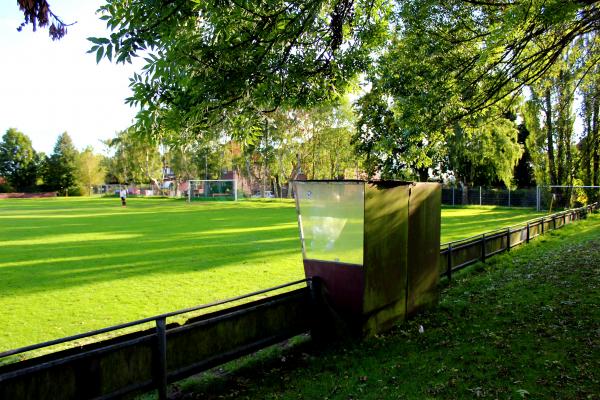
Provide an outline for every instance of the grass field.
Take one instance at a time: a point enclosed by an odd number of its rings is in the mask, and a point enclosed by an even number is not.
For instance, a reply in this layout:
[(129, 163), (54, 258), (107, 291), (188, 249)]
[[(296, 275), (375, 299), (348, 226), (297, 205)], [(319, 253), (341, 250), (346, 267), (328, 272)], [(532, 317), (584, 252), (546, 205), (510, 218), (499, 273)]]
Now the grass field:
[[(291, 201), (249, 201), (237, 203), (209, 202), (189, 205), (182, 201), (166, 199), (128, 199), (128, 208), (121, 208), (117, 198), (8, 199), (0, 201), (0, 306), (3, 328), (0, 332), (0, 351), (69, 335), (250, 292), (303, 278), (303, 273), (294, 205)], [(535, 217), (531, 211), (485, 207), (449, 208), (442, 211), (442, 241), (454, 240)]]
[[(457, 274), (451, 284), (444, 286), (438, 307), (399, 326), (390, 332), (364, 341), (319, 346), (308, 340), (297, 340), (293, 345), (273, 347), (174, 385), (171, 389), (172, 400), (258, 399), (262, 400), (339, 399), (377, 400), (382, 399), (598, 399), (600, 392), (600, 337), (598, 333), (600, 316), (600, 215), (594, 215), (511, 251)], [(144, 395), (144, 400), (157, 398)]]

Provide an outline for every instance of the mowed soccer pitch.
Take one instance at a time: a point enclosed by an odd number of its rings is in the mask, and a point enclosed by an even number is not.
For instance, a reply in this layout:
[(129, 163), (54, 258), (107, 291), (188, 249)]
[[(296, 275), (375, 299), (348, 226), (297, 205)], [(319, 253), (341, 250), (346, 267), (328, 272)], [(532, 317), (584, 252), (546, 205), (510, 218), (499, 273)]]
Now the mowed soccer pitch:
[[(0, 351), (6, 350), (248, 293), (304, 278), (294, 203), (289, 200), (187, 203), (181, 200), (131, 198), (123, 209), (118, 198), (55, 198), (39, 199), (0, 200)], [(485, 207), (449, 208), (442, 209), (442, 242), (459, 239), (533, 218), (541, 214), (531, 210)]]

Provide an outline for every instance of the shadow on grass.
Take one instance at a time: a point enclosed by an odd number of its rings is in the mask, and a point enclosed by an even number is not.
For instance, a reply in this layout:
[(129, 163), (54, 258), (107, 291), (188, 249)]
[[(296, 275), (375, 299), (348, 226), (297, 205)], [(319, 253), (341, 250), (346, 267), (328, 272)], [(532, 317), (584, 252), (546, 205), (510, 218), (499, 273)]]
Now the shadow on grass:
[(461, 208), (449, 208), (445, 207), (442, 222), (442, 242), (447, 242), (462, 239), (494, 230), (508, 227), (532, 219), (542, 216), (544, 214), (526, 209), (511, 209), (499, 207), (497, 208), (481, 209), (473, 207)]
[[(10, 296), (64, 288), (68, 287), (154, 274), (182, 274), (191, 272), (215, 270), (225, 265), (242, 264), (288, 255), (299, 254), (299, 243), (293, 206), (274, 203), (206, 203), (188, 206), (178, 201), (137, 199), (130, 201), (129, 208), (121, 209), (114, 199), (63, 200), (49, 199), (49, 201), (13, 201), (8, 214), (3, 214), (0, 220), (6, 227), (0, 234), (0, 272), (3, 282), (3, 295)], [(478, 229), (484, 231), (509, 225), (523, 220), (523, 215), (512, 210), (499, 208), (483, 212), (477, 222), (459, 215), (444, 217), (444, 226), (451, 227), (452, 236), (464, 237), (472, 235)], [(454, 209), (462, 212), (466, 209)]]
[[(83, 209), (61, 216), (51, 212), (48, 216), (38, 213), (35, 219), (28, 220), (29, 232), (20, 226), (4, 231), (0, 247), (5, 256), (0, 258), (0, 272), (4, 285), (3, 294), (9, 296), (49, 290), (151, 274), (175, 274), (216, 269), (224, 265), (248, 263), (270, 257), (299, 253), (299, 242), (292, 209), (273, 208), (267, 212), (261, 208), (253, 208), (232, 204), (224, 204), (217, 207), (211, 204), (211, 208), (186, 208), (173, 210), (163, 207), (154, 211), (129, 211), (116, 220), (108, 213), (100, 212), (92, 216)], [(24, 223), (18, 219), (11, 222), (16, 225)], [(73, 223), (74, 217), (82, 222)]]

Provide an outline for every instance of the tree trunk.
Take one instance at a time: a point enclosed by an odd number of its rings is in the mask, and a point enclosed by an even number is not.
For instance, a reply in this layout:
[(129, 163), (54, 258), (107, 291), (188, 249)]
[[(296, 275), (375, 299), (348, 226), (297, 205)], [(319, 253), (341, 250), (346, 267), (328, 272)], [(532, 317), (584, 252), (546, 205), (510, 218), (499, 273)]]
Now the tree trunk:
[(312, 179), (315, 179), (316, 163), (316, 139), (313, 130), (313, 134), (312, 153)]
[(266, 189), (266, 164), (263, 158), (262, 168), (262, 172), (261, 170), (262, 175), (261, 184), (262, 182), (261, 192), (261, 196), (264, 197)]
[(551, 92), (549, 88), (545, 92), (545, 101), (546, 125), (547, 141), (548, 165), (550, 180), (551, 185), (557, 185), (557, 178), (555, 166), (554, 146), (553, 135), (552, 107), (551, 96)]
[[(600, 101), (597, 97), (593, 99), (592, 119), (591, 130), (591, 134), (592, 135), (588, 134), (588, 139), (589, 149), (592, 161), (593, 166), (592, 171), (592, 184), (596, 186), (600, 185), (600, 153), (599, 144), (600, 140), (599, 135), (599, 125)], [(591, 136), (591, 140), (589, 140), (589, 136)]]
[(419, 182), (427, 182), (427, 181), (429, 177), (428, 168), (419, 168), (417, 170), (419, 178)]
[(593, 180), (592, 175), (593, 145), (592, 143), (593, 139), (592, 118), (593, 109), (590, 105), (592, 102), (588, 93), (585, 93), (582, 104), (584, 113), (583, 117), (584, 123), (584, 133), (582, 155), (580, 159), (580, 164), (583, 171), (583, 181), (584, 185), (592, 185)]
[(279, 173), (274, 176), (274, 194), (276, 198), (282, 198), (281, 191), (281, 186), (279, 177)]

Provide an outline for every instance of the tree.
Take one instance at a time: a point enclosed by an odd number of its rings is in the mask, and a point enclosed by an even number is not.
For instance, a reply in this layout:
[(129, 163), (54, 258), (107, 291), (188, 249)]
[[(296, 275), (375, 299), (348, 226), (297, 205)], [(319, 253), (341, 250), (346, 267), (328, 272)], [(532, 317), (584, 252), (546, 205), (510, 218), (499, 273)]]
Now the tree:
[(37, 156), (32, 146), (31, 140), (24, 134), (13, 128), (9, 128), (3, 136), (0, 145), (0, 176), (4, 177), (12, 188), (17, 191), (27, 191), (35, 189), (39, 166)]
[[(582, 156), (580, 160), (580, 176), (585, 185), (594, 185), (596, 186), (600, 184), (600, 66), (594, 66), (584, 78), (580, 89), (580, 93), (582, 97), (582, 107), (580, 113), (583, 122), (583, 136), (580, 142)], [(589, 40), (597, 40), (595, 37)]]
[(349, 170), (355, 171), (358, 164), (362, 166), (361, 157), (355, 154), (351, 141), (353, 132), (354, 118), (350, 103), (346, 98), (339, 102), (325, 103), (320, 106), (307, 109), (289, 109), (281, 108), (272, 114), (260, 132), (260, 139), (254, 145), (246, 146), (245, 157), (246, 167), (245, 174), (260, 182), (263, 190), (273, 188), (276, 194), (281, 194), (283, 185), (295, 178), (300, 171), (311, 179), (338, 179), (347, 175)]
[(531, 88), (533, 94), (529, 111), (530, 115), (526, 115), (525, 123), (529, 130), (544, 137), (537, 142), (541, 142), (541, 146), (531, 150), (540, 152), (541, 148), (545, 149), (547, 162), (547, 180), (539, 184), (562, 185), (570, 185), (574, 178), (574, 167), (572, 150), (573, 144), (573, 130), (574, 116), (572, 110), (574, 100), (576, 72), (568, 59), (564, 59), (561, 64), (557, 64), (553, 71)]
[(532, 159), (532, 166), (534, 175), (534, 179), (537, 185), (542, 185), (550, 183), (548, 163), (549, 158), (548, 155), (547, 136), (544, 131), (544, 126), (541, 121), (540, 115), (541, 111), (541, 103), (538, 98), (534, 98), (524, 103), (520, 112), (524, 120), (524, 124), (529, 133), (525, 143), (530, 155)]
[(310, 173), (314, 179), (339, 179), (344, 177), (348, 170), (354, 170), (363, 158), (355, 153), (352, 139), (354, 132), (355, 118), (348, 98), (343, 98), (339, 103), (326, 104), (314, 108), (309, 115), (312, 129), (310, 139), (307, 144), (310, 149), (311, 165)]
[[(575, 46), (562, 56), (560, 62), (554, 65), (543, 78), (530, 87), (532, 93), (532, 97), (524, 111), (524, 122), (530, 133), (527, 143), (536, 171), (536, 180), (538, 185), (573, 185), (577, 178), (577, 167), (579, 156), (579, 151), (575, 145), (574, 126), (575, 116), (573, 112), (574, 101), (577, 83), (581, 81), (582, 72), (581, 65), (581, 54)], [(569, 206), (572, 193), (570, 189), (554, 189), (553, 192), (558, 195), (559, 204)]]
[(118, 133), (116, 138), (110, 139), (106, 143), (110, 150), (114, 151), (114, 155), (110, 159), (107, 166), (107, 170), (113, 175), (117, 182), (122, 183), (152, 183), (162, 182), (163, 174), (163, 164), (161, 155), (159, 151), (159, 144), (155, 142), (144, 140), (134, 128), (129, 128)]
[[(438, 65), (435, 78), (447, 77), (444, 81), (434, 80), (430, 83), (433, 89), (443, 87), (451, 89), (445, 97), (457, 96), (459, 107), (444, 118), (456, 119), (475, 114), (505, 99), (516, 99), (521, 88), (536, 82), (548, 72), (579, 39), (591, 32), (597, 31), (600, 12), (596, 1), (537, 0), (504, 2), (494, 1), (453, 1), (412, 0), (404, 3), (401, 8), (402, 34), (406, 37), (420, 36), (430, 43), (425, 49), (411, 46), (408, 55), (417, 60), (422, 60), (424, 54)], [(585, 55), (583, 62), (595, 64), (597, 59), (593, 51)], [(588, 46), (597, 46), (592, 42), (588, 42)]]
[(356, 146), (357, 151), (366, 158), (365, 164), (369, 177), (379, 173), (382, 178), (389, 179), (417, 179), (425, 182), (429, 176), (428, 169), (441, 162), (446, 151), (443, 145), (443, 130), (424, 123), (419, 124), (415, 121), (411, 121), (402, 110), (401, 102), (397, 102), (389, 95), (376, 88), (358, 101), (357, 108), (359, 115), (353, 140)]
[[(147, 64), (132, 80), (133, 95), (128, 101), (141, 107), (139, 121), (148, 127), (169, 126), (177, 131), (226, 123), (242, 118), (260, 127), (264, 114), (282, 105), (296, 107), (309, 105), (342, 93), (356, 74), (369, 73), (372, 66), (383, 66), (396, 75), (405, 73), (405, 69), (394, 64), (398, 59), (402, 66), (412, 63), (407, 81), (417, 82), (415, 96), (402, 96), (412, 116), (433, 114), (433, 120), (444, 125), (478, 113), (504, 99), (512, 97), (523, 87), (537, 81), (575, 40), (590, 32), (596, 31), (600, 12), (595, 1), (536, 0), (505, 2), (494, 1), (422, 0), (387, 2), (382, 1), (318, 0), (291, 2), (281, 0), (198, 2), (179, 0), (167, 2), (131, 2), (124, 0), (110, 0), (99, 11), (113, 32), (108, 38), (90, 38), (98, 60), (104, 57), (124, 62), (145, 51)], [(415, 80), (418, 63), (425, 66), (421, 79)], [(436, 104), (440, 107), (428, 108), (419, 103), (425, 98), (428, 105)], [(377, 73), (368, 78), (376, 81)]]
[(92, 147), (88, 147), (78, 155), (77, 160), (76, 181), (83, 193), (87, 192), (90, 196), (93, 185), (103, 184), (106, 173), (103, 167), (103, 157), (94, 153)]
[(518, 139), (517, 141), (523, 150), (523, 154), (514, 170), (514, 182), (517, 187), (522, 188), (535, 186), (535, 181), (533, 169), (533, 159), (530, 151), (526, 144), (531, 134), (524, 123), (520, 123), (518, 126)]
[(169, 165), (176, 176), (177, 181), (186, 181), (192, 179), (197, 179), (199, 176), (199, 170), (198, 166), (194, 161), (195, 156), (194, 151), (195, 146), (192, 144), (181, 144), (171, 147), (168, 154), (169, 158)]
[(150, 135), (157, 125), (181, 132), (206, 128), (220, 124), (233, 126), (243, 120), (254, 126), (261, 126), (265, 115), (283, 105), (294, 107), (311, 105), (342, 92), (354, 76), (367, 68), (373, 50), (384, 42), (389, 6), (383, 0), (320, 0), (298, 1), (271, 0), (251, 1), (217, 1), (195, 2), (180, 0), (165, 2), (132, 2), (124, 0), (110, 0), (98, 10), (113, 32), (108, 38), (90, 38), (93, 44), (90, 51), (95, 52), (98, 60), (104, 57), (124, 63), (143, 52), (147, 63), (132, 79), (133, 96), (127, 101), (142, 108), (137, 117)]
[(473, 127), (456, 126), (453, 136), (448, 138), (449, 156), (449, 169), (453, 171), (458, 180), (470, 186), (479, 185), (492, 185), (500, 182), (509, 188), (513, 186), (513, 171), (523, 153), (522, 147), (518, 142), (518, 130), (513, 118), (508, 117), (490, 120), (485, 118), (480, 123)]
[[(388, 175), (396, 175), (408, 170), (426, 177), (426, 168), (435, 168), (445, 157), (445, 141), (451, 141), (457, 126), (478, 128), (504, 116), (519, 105), (521, 89), (536, 82), (552, 73), (553, 66), (562, 63), (566, 53), (573, 52), (574, 45), (596, 28), (599, 13), (596, 2), (556, 1), (521, 1), (505, 2), (413, 0), (399, 3), (397, 9), (397, 22), (393, 38), (368, 72), (367, 80), (372, 83), (372, 88), (359, 102), (358, 110), (360, 115), (357, 142), (359, 149), (369, 157), (368, 165)], [(583, 46), (587, 49), (578, 55), (578, 63), (588, 68), (597, 62), (597, 44), (588, 40)], [(569, 120), (561, 120), (562, 134), (567, 135)], [(569, 158), (569, 149), (562, 148), (561, 156)]]
[(53, 152), (47, 159), (44, 174), (44, 184), (50, 190), (56, 190), (61, 194), (67, 196), (70, 194), (80, 193), (75, 191), (77, 187), (77, 168), (78, 152), (74, 146), (71, 137), (65, 132), (58, 136), (57, 141), (54, 147)]

